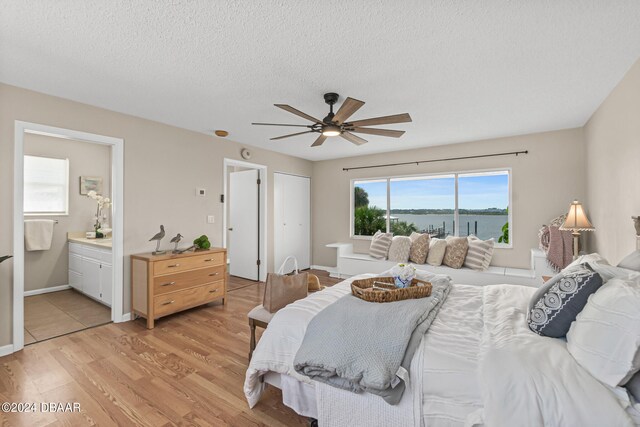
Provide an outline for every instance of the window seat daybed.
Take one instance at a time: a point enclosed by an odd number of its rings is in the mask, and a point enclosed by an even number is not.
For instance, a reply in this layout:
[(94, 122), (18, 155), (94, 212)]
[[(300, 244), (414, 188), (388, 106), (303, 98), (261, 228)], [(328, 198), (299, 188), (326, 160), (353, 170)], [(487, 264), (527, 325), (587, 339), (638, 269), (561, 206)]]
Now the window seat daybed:
[[(539, 257), (544, 254), (537, 250), (532, 250), (532, 269), (526, 269), (492, 266), (484, 271), (478, 271), (467, 268), (456, 269), (445, 266), (434, 266), (426, 264), (416, 264), (416, 267), (437, 274), (445, 274), (451, 277), (455, 283), (479, 285), (502, 284), (515, 284), (534, 287), (539, 287), (542, 283), (541, 275), (554, 275), (544, 262), (540, 262)], [(391, 268), (398, 263), (392, 261), (375, 259), (367, 254), (353, 253), (353, 244), (343, 243), (333, 243), (325, 246), (337, 249), (337, 261), (335, 270), (331, 273), (333, 277), (345, 278), (364, 273), (381, 273)]]

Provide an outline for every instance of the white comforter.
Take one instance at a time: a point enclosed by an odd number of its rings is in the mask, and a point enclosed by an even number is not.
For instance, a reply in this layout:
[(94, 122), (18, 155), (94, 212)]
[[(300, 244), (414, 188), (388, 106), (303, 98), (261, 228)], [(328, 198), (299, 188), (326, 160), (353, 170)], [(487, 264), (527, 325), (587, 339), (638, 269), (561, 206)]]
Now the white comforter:
[[(610, 390), (591, 377), (570, 356), (563, 341), (542, 338), (529, 331), (524, 320), (527, 304), (535, 289), (510, 285), (480, 286), (454, 285), (412, 361), (409, 386), (399, 405), (392, 407), (375, 395), (358, 395), (324, 386), (317, 386), (319, 418), (323, 426), (394, 425), (453, 426), (473, 425), (508, 426), (540, 425), (553, 426), (621, 426), (632, 425), (624, 409), (624, 398), (619, 390)], [(296, 373), (293, 367), (293, 359), (302, 341), (309, 321), (321, 310), (349, 292), (351, 280), (374, 275), (360, 275), (289, 305), (277, 313), (259, 341), (246, 374), (244, 390), (250, 408), (256, 405), (265, 387), (260, 377), (269, 372), (285, 374), (310, 385), (311, 380)]]
[(520, 286), (497, 285), (486, 287), (484, 291), (484, 330), (480, 353), (479, 374), (483, 400), (482, 416), (486, 425), (494, 427), (509, 426), (581, 426), (630, 426), (635, 425), (623, 408), (630, 403), (623, 388), (611, 389), (599, 382), (577, 363), (568, 351), (564, 340), (537, 336), (529, 330), (526, 324), (526, 314), (531, 291)]

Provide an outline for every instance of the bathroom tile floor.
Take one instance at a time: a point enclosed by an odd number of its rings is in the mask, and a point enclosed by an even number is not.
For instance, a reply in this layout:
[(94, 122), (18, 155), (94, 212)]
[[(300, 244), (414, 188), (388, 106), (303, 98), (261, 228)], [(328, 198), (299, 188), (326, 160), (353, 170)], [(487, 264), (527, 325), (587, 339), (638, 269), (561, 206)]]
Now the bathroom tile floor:
[(25, 331), (25, 345), (107, 323), (111, 322), (111, 312), (110, 308), (94, 301), (88, 297), (71, 289), (62, 291), (25, 297), (24, 303), (25, 315), (24, 327)]

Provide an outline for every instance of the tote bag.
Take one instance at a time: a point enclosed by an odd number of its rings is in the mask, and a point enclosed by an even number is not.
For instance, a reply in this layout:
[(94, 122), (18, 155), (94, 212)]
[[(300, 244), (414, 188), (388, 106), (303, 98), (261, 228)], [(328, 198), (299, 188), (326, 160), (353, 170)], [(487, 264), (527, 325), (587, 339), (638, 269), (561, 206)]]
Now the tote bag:
[[(263, 301), (263, 305), (268, 312), (273, 313), (293, 302), (306, 297), (308, 293), (308, 273), (300, 273), (298, 267), (297, 261), (295, 257), (291, 256), (286, 258), (277, 273), (268, 273)], [(290, 274), (284, 274), (285, 265), (291, 258), (294, 263), (294, 271)]]

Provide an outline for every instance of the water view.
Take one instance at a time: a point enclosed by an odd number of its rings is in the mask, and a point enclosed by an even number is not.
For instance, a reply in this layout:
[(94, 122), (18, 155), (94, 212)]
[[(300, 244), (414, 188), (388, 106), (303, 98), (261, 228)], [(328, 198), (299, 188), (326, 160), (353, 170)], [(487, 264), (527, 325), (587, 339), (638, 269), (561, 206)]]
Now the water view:
[[(459, 214), (460, 226), (459, 235), (462, 236), (473, 234), (484, 240), (492, 238), (498, 239), (502, 234), (502, 228), (508, 219), (508, 215), (469, 215)], [(425, 214), (421, 215), (413, 214), (397, 214), (391, 213), (392, 222), (396, 218), (400, 221), (414, 224), (419, 231), (427, 231), (431, 229), (436, 229), (444, 227), (445, 235), (453, 235), (453, 226), (454, 218), (453, 214), (446, 214), (442, 215), (434, 214)]]

